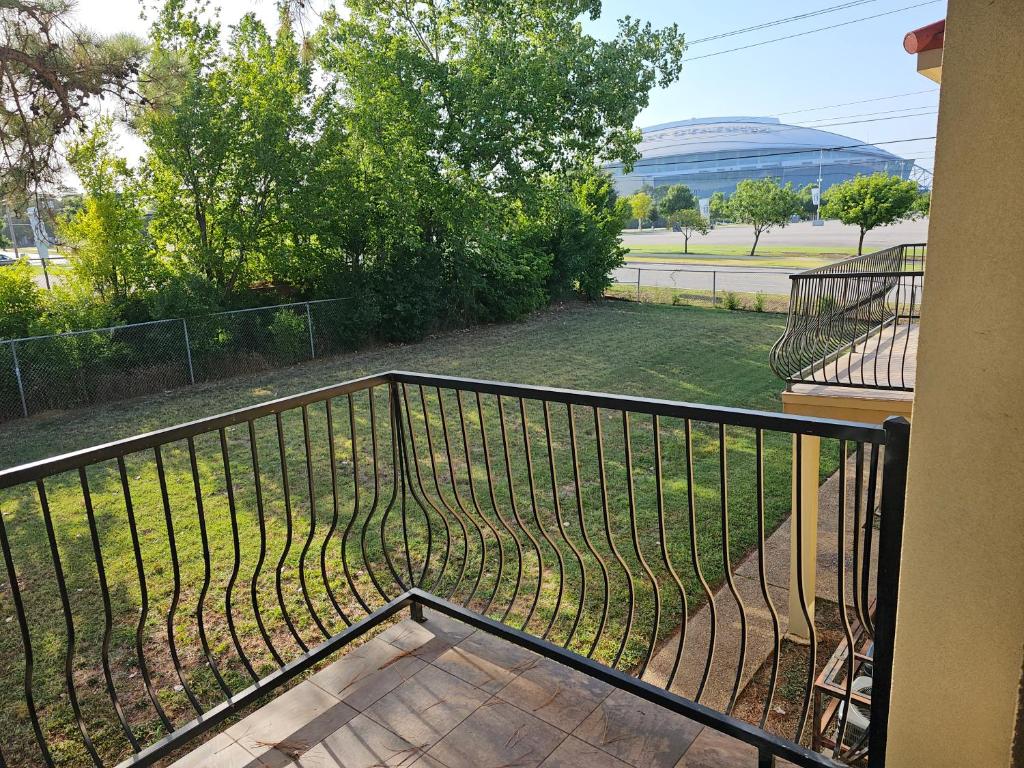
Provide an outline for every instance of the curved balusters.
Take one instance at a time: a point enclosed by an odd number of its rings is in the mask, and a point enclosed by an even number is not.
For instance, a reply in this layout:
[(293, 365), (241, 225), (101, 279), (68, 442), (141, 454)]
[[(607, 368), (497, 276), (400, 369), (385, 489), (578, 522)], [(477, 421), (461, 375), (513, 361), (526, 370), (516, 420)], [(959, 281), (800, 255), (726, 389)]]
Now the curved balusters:
[[(15, 619), (0, 626), (5, 706), (16, 713), (0, 726), (4, 765), (111, 765), (164, 739), (185, 740), (212, 711), (219, 717), (261, 694), (252, 689), (314, 665), (360, 630), (364, 618), (395, 612), (410, 585), (550, 643), (790, 739), (807, 741), (813, 723), (830, 713), (837, 756), (856, 760), (867, 747), (849, 720), (864, 659), (852, 653), (833, 665), (825, 638), (837, 636), (858, 653), (873, 634), (879, 545), (876, 527), (883, 429), (748, 411), (394, 372), (351, 382), (0, 473), (0, 542), (7, 579), (0, 593), (0, 608)], [(811, 635), (810, 647), (784, 640), (786, 607), (778, 574), (789, 572), (789, 543), (780, 551), (773, 532), (792, 511), (800, 519), (810, 508), (790, 474), (805, 449), (796, 434), (823, 438), (823, 461), (839, 468), (836, 521), (827, 523), (839, 557), (836, 594), (816, 594), (838, 606), (838, 629), (817, 629), (812, 585), (795, 583)], [(819, 675), (826, 660), (838, 671), (837, 705), (827, 712), (818, 706)], [(797, 558), (816, 555), (798, 536)], [(775, 712), (780, 708), (796, 714), (783, 723)]]
[(919, 315), (924, 283), (925, 244), (905, 244), (793, 275), (787, 327), (770, 352), (769, 363), (776, 375), (790, 383), (808, 383), (895, 390), (913, 390), (914, 374), (907, 361), (916, 351), (915, 325)]

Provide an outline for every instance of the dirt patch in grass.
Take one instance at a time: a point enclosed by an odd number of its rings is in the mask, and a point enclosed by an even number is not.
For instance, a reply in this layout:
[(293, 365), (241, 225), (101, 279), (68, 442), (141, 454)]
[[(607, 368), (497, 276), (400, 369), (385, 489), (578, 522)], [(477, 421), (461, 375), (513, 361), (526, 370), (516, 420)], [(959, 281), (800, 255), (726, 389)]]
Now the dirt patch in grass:
[[(809, 647), (783, 638), (776, 687), (764, 729), (786, 739), (794, 739), (804, 704), (808, 681)], [(815, 624), (817, 635), (817, 649), (815, 663), (815, 677), (820, 673), (844, 637), (837, 604), (818, 597), (815, 607)], [(763, 714), (766, 700), (769, 694), (773, 658), (769, 657), (761, 666), (739, 696), (733, 715), (747, 722), (758, 723)], [(810, 748), (813, 710), (811, 710), (805, 727), (800, 736), (799, 743)]]

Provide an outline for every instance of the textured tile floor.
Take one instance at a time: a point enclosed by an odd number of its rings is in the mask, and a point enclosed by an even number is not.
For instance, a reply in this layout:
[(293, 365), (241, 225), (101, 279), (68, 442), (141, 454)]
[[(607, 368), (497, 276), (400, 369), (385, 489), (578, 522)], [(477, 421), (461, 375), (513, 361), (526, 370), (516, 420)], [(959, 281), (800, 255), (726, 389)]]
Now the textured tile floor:
[(428, 611), (426, 624), (403, 620), (177, 761), (172, 768), (685, 768), (728, 768), (757, 765), (755, 749), (603, 683), (454, 620)]

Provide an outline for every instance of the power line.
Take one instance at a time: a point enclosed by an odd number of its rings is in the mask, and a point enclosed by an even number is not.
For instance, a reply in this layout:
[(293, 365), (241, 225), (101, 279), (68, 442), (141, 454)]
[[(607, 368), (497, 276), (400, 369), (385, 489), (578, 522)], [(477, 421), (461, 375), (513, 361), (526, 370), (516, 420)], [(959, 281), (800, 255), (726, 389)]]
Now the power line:
[[(755, 159), (769, 157), (794, 155), (870, 147), (876, 147), (880, 145), (894, 144), (928, 140), (934, 140), (936, 136), (929, 136), (853, 144), (827, 147), (817, 147), (798, 150), (791, 150), (767, 153), (761, 153), (723, 158), (725, 160)], [(680, 165), (711, 162), (715, 159), (696, 159), (646, 163), (641, 167), (635, 167), (635, 171), (665, 165)], [(895, 162), (902, 158), (894, 157), (890, 162)]]
[(696, 45), (711, 41), (746, 33), (758, 30), (838, 11), (877, 1), (878, 0), (855, 0), (842, 4), (796, 15), (786, 17), (748, 27), (717, 34), (687, 42), (688, 46)]
[(939, 89), (935, 88), (880, 97), (834, 104), (822, 106), (774, 113), (778, 116), (801, 113), (806, 112), (817, 111), (878, 101), (889, 100), (902, 97), (930, 93), (938, 93)]
[(899, 119), (937, 114), (937, 109), (931, 109), (925, 111), (902, 115), (891, 115), (887, 117), (881, 117), (866, 119), (838, 122), (827, 123), (807, 126), (791, 126), (794, 128), (799, 128), (804, 127), (817, 129), (827, 127), (841, 126)]
[(845, 115), (831, 116), (823, 118), (812, 119), (802, 125), (809, 125), (831, 120), (836, 120), (875, 116), (880, 115), (893, 115), (900, 112), (909, 112), (919, 110), (930, 110), (934, 111), (936, 107), (932, 105), (919, 105), (915, 106), (897, 109)]
[(765, 45), (842, 27), (890, 15), (912, 9), (941, 2), (941, 0), (925, 0), (927, 1), (885, 12), (827, 26), (804, 31), (780, 37), (701, 55), (700, 56), (683, 58), (690, 62)]

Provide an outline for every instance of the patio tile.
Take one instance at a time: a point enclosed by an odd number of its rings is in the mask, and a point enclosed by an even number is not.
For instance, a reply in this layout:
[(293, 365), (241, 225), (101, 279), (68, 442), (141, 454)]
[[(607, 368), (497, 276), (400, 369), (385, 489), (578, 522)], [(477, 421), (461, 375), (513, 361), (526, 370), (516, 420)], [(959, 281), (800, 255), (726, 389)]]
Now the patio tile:
[(348, 653), (333, 664), (319, 672), (310, 679), (314, 684), (358, 711), (365, 709), (426, 666), (424, 661), (379, 639), (376, 638)]
[(364, 715), (360, 715), (301, 756), (295, 763), (302, 768), (405, 768), (415, 762), (425, 749), (424, 745), (413, 744), (393, 733)]
[(616, 691), (603, 701), (597, 708), (574, 732), (575, 736), (639, 768), (672, 768), (702, 730), (701, 725), (623, 691)]
[(513, 680), (498, 693), (498, 697), (569, 733), (584, 721), (612, 691), (612, 687), (602, 682), (549, 659), (541, 658)]
[(436, 667), (428, 666), (378, 701), (365, 711), (366, 715), (411, 743), (433, 745), (484, 703), (489, 697), (483, 691)]
[(564, 733), (527, 713), (499, 699), (491, 699), (472, 714), (429, 751), (429, 756), (439, 761), (447, 768), (537, 768), (565, 737)]
[(450, 648), (456, 645), (473, 633), (474, 629), (468, 625), (425, 607), (424, 615), (428, 621), (421, 623), (407, 619), (391, 627), (377, 637), (403, 650), (410, 651), (418, 658), (431, 662)]
[(424, 755), (415, 762), (411, 764), (408, 768), (449, 768), (435, 758), (434, 758), (429, 755)]
[(676, 768), (725, 768), (742, 765), (756, 765), (758, 753), (755, 747), (721, 733), (707, 726), (695, 740), (677, 764)]
[[(630, 766), (608, 753), (573, 736), (568, 736), (541, 765), (540, 768), (630, 768)], [(716, 768), (733, 768), (730, 766), (719, 766)]]
[(171, 768), (263, 768), (261, 761), (252, 755), (240, 745), (223, 732), (172, 764)]
[(292, 754), (305, 751), (355, 717), (359, 713), (309, 681), (305, 681), (274, 699), (256, 712), (248, 716), (227, 730), (226, 734), (244, 747), (251, 754), (258, 756), (268, 752), (276, 746), (281, 744), (281, 751)]
[(492, 694), (498, 692), (519, 674), (541, 658), (537, 654), (482, 632), (476, 632), (443, 654), (434, 661), (434, 665)]

